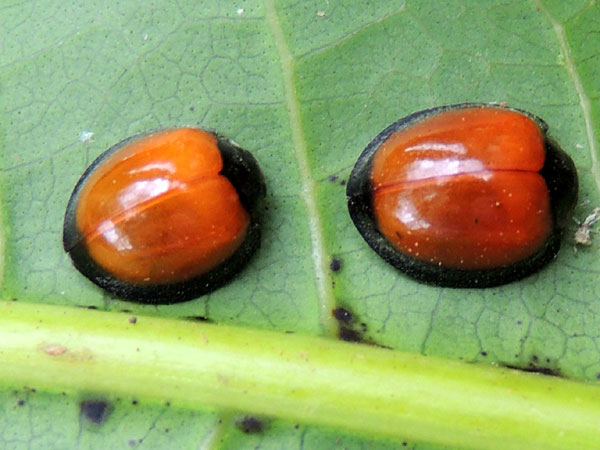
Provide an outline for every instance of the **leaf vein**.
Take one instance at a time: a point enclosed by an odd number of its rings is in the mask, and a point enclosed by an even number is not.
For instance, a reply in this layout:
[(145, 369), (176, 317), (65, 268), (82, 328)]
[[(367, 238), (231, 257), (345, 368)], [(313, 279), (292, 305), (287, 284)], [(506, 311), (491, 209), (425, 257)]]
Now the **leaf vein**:
[(322, 225), (317, 204), (316, 188), (308, 158), (308, 151), (301, 120), (300, 107), (296, 93), (295, 78), (295, 60), (290, 51), (273, 0), (265, 0), (266, 20), (273, 37), (281, 62), (286, 104), (292, 136), (292, 141), (295, 157), (299, 168), (301, 183), (301, 197), (304, 201), (308, 216), (308, 221), (312, 250), (312, 254), (318, 295), (320, 324), (326, 336), (335, 336), (337, 326), (331, 312), (335, 305), (335, 300), (331, 286), (331, 278), (328, 269), (328, 253), (325, 247)]
[(329, 49), (337, 47), (346, 41), (352, 38), (361, 32), (390, 18), (404, 12), (405, 8), (405, 3), (401, 3), (403, 4), (397, 9), (391, 12), (364, 24), (332, 42), (316, 48), (302, 54), (297, 57), (298, 60), (313, 56)]
[(541, 0), (534, 0), (535, 5), (544, 13), (551, 24), (556, 35), (568, 74), (573, 83), (579, 98), (579, 102), (583, 115), (588, 143), (589, 143), (590, 157), (592, 164), (592, 171), (597, 190), (600, 194), (600, 168), (598, 158), (599, 147), (593, 124), (590, 99), (585, 91), (585, 89), (576, 67), (574, 59), (571, 53), (564, 28), (550, 13)]

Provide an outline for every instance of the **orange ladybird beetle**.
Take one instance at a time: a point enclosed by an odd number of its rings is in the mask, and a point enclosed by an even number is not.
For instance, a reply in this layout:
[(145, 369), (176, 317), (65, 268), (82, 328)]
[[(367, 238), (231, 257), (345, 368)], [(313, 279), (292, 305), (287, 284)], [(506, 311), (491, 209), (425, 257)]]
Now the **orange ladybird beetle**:
[(132, 137), (117, 144), (98, 157), (83, 174), (71, 195), (64, 220), (63, 245), (78, 270), (97, 285), (119, 297), (147, 303), (171, 303), (183, 301), (210, 292), (225, 283), (242, 268), (260, 245), (260, 205), (266, 191), (263, 175), (254, 157), (231, 141), (212, 132), (193, 128), (175, 128)]
[(389, 126), (370, 143), (358, 159), (347, 184), (347, 196), (350, 215), (363, 238), (386, 261), (407, 274), (421, 281), (439, 286), (481, 288), (505, 284), (532, 274), (553, 259), (559, 250), (561, 234), (569, 220), (577, 199), (578, 185), (576, 170), (571, 158), (552, 140), (546, 136), (548, 126), (543, 120), (527, 112), (496, 104), (469, 103), (439, 107), (415, 113)]

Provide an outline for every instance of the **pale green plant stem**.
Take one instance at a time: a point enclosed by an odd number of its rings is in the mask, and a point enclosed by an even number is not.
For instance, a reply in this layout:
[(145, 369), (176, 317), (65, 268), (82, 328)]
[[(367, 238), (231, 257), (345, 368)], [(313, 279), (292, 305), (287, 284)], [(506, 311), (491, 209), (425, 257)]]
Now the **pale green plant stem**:
[(27, 386), (52, 392), (64, 391), (129, 396), (148, 401), (170, 402), (181, 407), (199, 408), (208, 407), (283, 418), (292, 421), (340, 428), (370, 435), (415, 441), (426, 441), (468, 448), (535, 449), (591, 449), (600, 442), (600, 387), (593, 385), (484, 365), (467, 364), (328, 339), (139, 316), (136, 323), (130, 323), (129, 315), (14, 302), (0, 302), (0, 383), (7, 387)]

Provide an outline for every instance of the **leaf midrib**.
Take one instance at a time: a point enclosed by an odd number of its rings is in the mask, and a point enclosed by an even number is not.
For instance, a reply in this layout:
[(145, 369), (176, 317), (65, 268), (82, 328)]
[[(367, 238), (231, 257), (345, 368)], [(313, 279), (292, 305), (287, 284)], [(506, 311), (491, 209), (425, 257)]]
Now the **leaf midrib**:
[(265, 0), (266, 20), (274, 40), (281, 61), (286, 107), (291, 131), (294, 154), (299, 169), (301, 184), (301, 197), (304, 202), (308, 217), (308, 221), (312, 250), (312, 256), (318, 295), (320, 324), (325, 336), (335, 336), (337, 326), (331, 312), (335, 305), (335, 299), (331, 286), (331, 278), (328, 268), (329, 255), (324, 243), (324, 234), (317, 202), (316, 187), (308, 157), (308, 149), (300, 116), (300, 104), (296, 94), (295, 77), (295, 60), (290, 51), (273, 0)]

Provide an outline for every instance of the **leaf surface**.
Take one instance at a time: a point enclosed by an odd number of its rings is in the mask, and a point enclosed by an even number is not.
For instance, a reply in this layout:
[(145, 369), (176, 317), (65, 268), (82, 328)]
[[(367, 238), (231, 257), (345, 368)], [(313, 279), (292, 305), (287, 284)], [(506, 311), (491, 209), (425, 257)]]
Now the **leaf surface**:
[[(347, 216), (344, 184), (361, 150), (387, 125), (412, 112), (434, 106), (469, 101), (504, 102), (542, 117), (550, 126), (550, 133), (575, 160), (580, 178), (580, 199), (574, 216), (581, 221), (600, 203), (599, 135), (600, 129), (600, 8), (594, 1), (450, 1), (320, 2), (316, 1), (156, 2), (109, 4), (91, 1), (71, 7), (54, 2), (17, 2), (0, 5), (0, 144), (1, 234), (0, 287), (3, 299), (177, 318), (205, 317), (216, 323), (334, 338), (337, 326), (330, 309), (341, 306), (353, 312), (353, 328), (366, 342), (410, 352), (526, 368), (539, 368), (582, 381), (596, 381), (600, 373), (599, 333), (600, 323), (599, 242), (592, 233), (592, 246), (574, 249), (575, 221), (567, 231), (559, 257), (543, 271), (517, 283), (486, 290), (450, 290), (421, 285), (405, 277), (379, 259), (366, 245)], [(263, 245), (251, 263), (232, 283), (208, 296), (183, 304), (154, 307), (120, 301), (104, 294), (75, 270), (60, 245), (65, 206), (78, 177), (94, 158), (121, 139), (149, 130), (180, 125), (198, 126), (218, 130), (255, 154), (265, 174), (268, 190)], [(346, 448), (394, 447), (399, 444), (273, 419), (265, 432), (247, 436), (232, 425), (238, 416), (217, 411), (184, 411), (114, 399), (114, 411), (100, 428), (79, 416), (79, 399), (7, 386), (2, 397), (3, 441), (6, 447), (76, 442), (81, 447), (194, 446), (201, 442), (209, 448), (269, 447)], [(329, 266), (335, 258), (342, 268), (334, 273)]]

